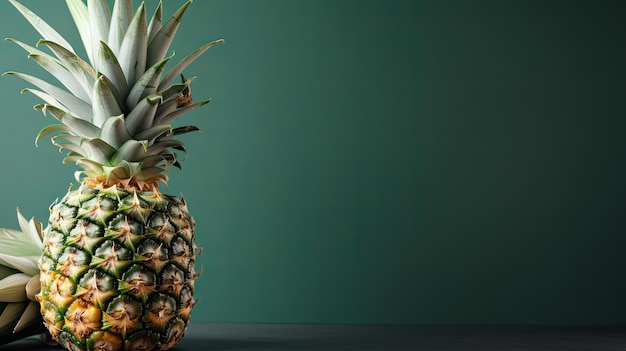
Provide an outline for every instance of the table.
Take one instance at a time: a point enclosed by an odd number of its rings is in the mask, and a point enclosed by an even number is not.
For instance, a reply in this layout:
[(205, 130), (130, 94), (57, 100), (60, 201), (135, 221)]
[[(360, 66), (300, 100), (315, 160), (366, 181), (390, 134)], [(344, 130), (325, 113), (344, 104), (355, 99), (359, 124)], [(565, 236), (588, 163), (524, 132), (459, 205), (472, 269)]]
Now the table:
[[(599, 351), (626, 351), (626, 326), (601, 327), (569, 326), (405, 326), (298, 324), (246, 324), (192, 323), (183, 341), (172, 350), (183, 351), (233, 351), (237, 350), (262, 351), (287, 350), (294, 351), (304, 350), (309, 351), (326, 350), (393, 351), (421, 350), (426, 351), (549, 351), (576, 351), (580, 350)], [(51, 347), (41, 343), (37, 338), (32, 337), (6, 345), (0, 351), (60, 351), (58, 347)]]

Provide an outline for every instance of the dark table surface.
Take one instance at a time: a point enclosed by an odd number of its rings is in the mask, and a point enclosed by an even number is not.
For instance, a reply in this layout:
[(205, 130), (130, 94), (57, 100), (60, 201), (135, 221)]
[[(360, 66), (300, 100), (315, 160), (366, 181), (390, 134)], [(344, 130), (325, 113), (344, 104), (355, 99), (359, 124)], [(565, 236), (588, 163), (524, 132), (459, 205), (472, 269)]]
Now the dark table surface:
[[(204, 351), (249, 350), (269, 351), (276, 350), (307, 351), (326, 350), (398, 351), (410, 350), (439, 351), (464, 350), (533, 351), (561, 350), (626, 351), (626, 326), (618, 327), (497, 326), (394, 326), (348, 325), (272, 324), (230, 324), (192, 323), (185, 338), (173, 350), (187, 351), (200, 350)], [(0, 347), (1, 351), (33, 350), (49, 351), (61, 349), (43, 344), (35, 336)]]

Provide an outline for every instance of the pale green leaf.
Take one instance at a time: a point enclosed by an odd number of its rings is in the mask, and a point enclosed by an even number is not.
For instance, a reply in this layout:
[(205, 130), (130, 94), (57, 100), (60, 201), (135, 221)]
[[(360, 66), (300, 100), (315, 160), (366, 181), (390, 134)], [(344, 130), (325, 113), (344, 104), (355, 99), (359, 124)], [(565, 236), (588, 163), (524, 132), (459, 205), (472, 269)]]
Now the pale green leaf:
[(124, 36), (117, 56), (121, 67), (125, 75), (129, 87), (133, 86), (134, 84), (144, 72), (146, 67), (147, 33), (147, 19), (145, 5), (142, 3), (132, 19), (130, 23), (127, 31)]
[(81, 149), (85, 150), (87, 154), (86, 157), (89, 159), (99, 163), (103, 165), (108, 165), (112, 155), (116, 152), (116, 149), (102, 140), (103, 139), (96, 138), (92, 139), (84, 140), (81, 144)]
[(88, 0), (87, 4), (91, 37), (90, 38), (91, 42), (89, 47), (86, 46), (86, 50), (92, 52), (92, 63), (94, 64), (94, 68), (98, 71), (102, 71), (103, 66), (100, 66), (98, 60), (96, 59), (99, 54), (101, 42), (106, 42), (108, 39), (111, 20), (111, 11), (106, 0)]
[(39, 249), (43, 249), (41, 223), (33, 217), (29, 220), (28, 220), (23, 216), (18, 208), (16, 211), (20, 228), (23, 234), (27, 241), (31, 243)]
[(26, 291), (26, 285), (32, 277), (28, 275), (23, 273), (17, 273), (0, 280), (0, 301), (7, 302), (19, 302), (27, 300)]
[(162, 27), (162, 1), (160, 0), (156, 9), (150, 21), (148, 28), (148, 42), (150, 42)]
[(33, 59), (38, 64), (53, 76), (61, 83), (73, 94), (78, 98), (86, 102), (91, 102), (91, 97), (82, 86), (82, 84), (76, 80), (75, 76), (65, 67), (60, 62), (49, 55), (32, 54), (28, 56)]
[(28, 301), (23, 301), (25, 302), (8, 303), (5, 308), (0, 315), (0, 330), (3, 330), (10, 327), (11, 333), (15, 325), (23, 313), (26, 309), (30, 302)]
[(15, 269), (2, 265), (0, 265), (0, 279), (3, 279), (13, 274), (14, 274), (21, 272)]
[(126, 108), (131, 109), (142, 99), (150, 95), (156, 94), (161, 75), (167, 63), (171, 58), (171, 57), (166, 58), (148, 69), (137, 81), (131, 90), (126, 101)]
[(154, 124), (169, 124), (173, 121), (179, 118), (185, 114), (202, 106), (210, 102), (212, 99), (208, 99), (197, 103), (182, 107), (177, 109), (173, 112), (154, 120)]
[(159, 125), (153, 126), (138, 133), (134, 136), (138, 140), (146, 140), (148, 143), (148, 145), (152, 145), (156, 139), (172, 133), (172, 127), (169, 125), (163, 125)]
[(39, 274), (37, 274), (30, 279), (26, 286), (26, 294), (28, 299), (34, 302), (36, 301), (36, 299), (35, 295), (39, 293), (41, 287), (40, 282), (40, 278)]
[(55, 98), (63, 107), (73, 115), (89, 121), (92, 109), (90, 105), (84, 101), (76, 97), (76, 96), (41, 79), (30, 75), (17, 72), (7, 72), (4, 74), (12, 75), (22, 79), (34, 85)]
[(35, 142), (37, 146), (40, 139), (45, 136), (58, 132), (69, 132), (70, 130), (68, 127), (63, 124), (53, 124), (45, 127), (37, 134)]
[(175, 36), (177, 30), (188, 7), (193, 1), (189, 0), (178, 9), (155, 35), (148, 45), (148, 51), (147, 66), (152, 66), (163, 59), (171, 44)]
[(93, 63), (91, 48), (91, 42), (90, 21), (88, 12), (87, 7), (82, 0), (66, 0), (66, 4), (69, 10), (81, 38), (83, 45), (86, 50), (89, 60)]
[(125, 142), (133, 138), (132, 137), (127, 130), (123, 115), (118, 116), (110, 118), (103, 124), (101, 134), (101, 139), (103, 140), (114, 148), (118, 148)]
[(100, 42), (100, 45), (97, 58), (100, 72), (102, 74), (109, 78), (118, 91), (119, 95), (122, 100), (125, 100), (128, 93), (128, 85), (123, 71), (119, 64), (117, 57), (110, 47), (104, 42)]
[(18, 9), (18, 10), (30, 23), (40, 34), (44, 39), (53, 41), (58, 43), (73, 52), (75, 52), (70, 44), (55, 30), (36, 14), (18, 2), (14, 0), (8, 0), (12, 5)]
[(96, 78), (96, 75), (91, 66), (81, 58), (58, 44), (51, 41), (42, 40), (38, 43), (48, 46), (64, 66), (75, 78), (87, 95), (90, 94)]
[(134, 162), (139, 161), (144, 157), (146, 153), (147, 145), (145, 141), (129, 140), (122, 145), (112, 157), (113, 162), (116, 163), (122, 161)]
[(53, 106), (46, 105), (41, 108), (45, 111), (43, 112), (48, 111), (58, 120), (69, 128), (75, 135), (79, 135), (88, 138), (97, 138), (100, 134), (100, 129), (93, 124), (87, 121), (78, 118), (73, 116), (65, 111), (59, 109)]
[(156, 94), (155, 95), (149, 96), (139, 101), (137, 105), (126, 117), (126, 125), (130, 134), (133, 135), (152, 126), (153, 119), (157, 110), (158, 106), (161, 101), (161, 96)]
[(25, 310), (23, 311), (19, 320), (14, 328), (13, 333), (18, 333), (26, 329), (31, 326), (36, 324), (41, 323), (40, 318), (41, 317), (40, 310), (40, 306), (38, 302), (31, 301), (27, 306)]
[(129, 25), (133, 17), (133, 4), (132, 0), (116, 0), (113, 7), (109, 32), (109, 37), (107, 42), (111, 48), (116, 54), (118, 53), (123, 39)]
[(177, 78), (184, 70), (187, 67), (193, 62), (200, 56), (210, 48), (217, 44), (224, 42), (223, 38), (206, 44), (197, 49), (182, 59), (176, 66), (171, 69), (163, 79), (160, 84), (158, 88), (159, 91), (165, 89), (165, 87), (171, 83), (173, 79)]
[(97, 127), (101, 127), (107, 119), (114, 116), (118, 116), (123, 114), (122, 108), (120, 104), (120, 99), (117, 90), (109, 79), (102, 74), (97, 80), (93, 90), (92, 105), (93, 110), (92, 114), (93, 118), (93, 124)]

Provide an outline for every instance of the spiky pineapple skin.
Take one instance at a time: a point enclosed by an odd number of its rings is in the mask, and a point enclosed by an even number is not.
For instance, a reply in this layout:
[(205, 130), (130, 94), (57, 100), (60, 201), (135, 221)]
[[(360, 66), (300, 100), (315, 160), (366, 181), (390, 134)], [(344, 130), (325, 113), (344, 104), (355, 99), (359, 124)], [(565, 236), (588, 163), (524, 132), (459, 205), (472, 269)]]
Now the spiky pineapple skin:
[(69, 190), (62, 200), (51, 205), (48, 225), (44, 232), (44, 250), (38, 265), (41, 271), (41, 291), (38, 296), (45, 325), (55, 340), (69, 350), (166, 350), (179, 343), (185, 333), (195, 301), (193, 297), (194, 282), (198, 276), (195, 270), (196, 251), (195, 236), (195, 222), (189, 213), (185, 200), (159, 192), (158, 188), (142, 192), (117, 186), (92, 188), (83, 183), (77, 190)]

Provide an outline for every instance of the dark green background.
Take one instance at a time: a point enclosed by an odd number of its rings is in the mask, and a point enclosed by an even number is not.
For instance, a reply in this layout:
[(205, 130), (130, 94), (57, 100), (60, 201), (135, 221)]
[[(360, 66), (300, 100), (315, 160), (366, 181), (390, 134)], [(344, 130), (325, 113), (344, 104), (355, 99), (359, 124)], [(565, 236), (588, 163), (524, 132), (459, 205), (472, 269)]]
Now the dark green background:
[[(470, 324), (626, 324), (625, 146), (626, 120), (626, 1), (544, 1), (198, 0), (193, 3), (174, 46), (178, 58), (207, 41), (223, 37), (227, 43), (214, 48), (186, 71), (198, 77), (192, 89), (195, 98), (213, 97), (212, 104), (185, 117), (187, 122), (199, 125), (205, 133), (185, 136), (190, 153), (182, 173), (172, 171), (169, 193), (184, 193), (196, 218), (204, 271), (196, 292), (201, 300), (194, 313), (195, 321)], [(75, 167), (60, 164), (61, 155), (45, 141), (36, 149), (32, 140), (39, 129), (52, 120), (29, 109), (38, 100), (18, 92), (25, 84), (14, 77), (0, 79), (2, 114), (2, 196), (0, 218), (3, 227), (16, 227), (15, 207), (45, 220), (48, 205), (67, 190)], [(34, 43), (38, 36), (6, 1), (0, 2), (0, 35)], [(69, 37), (76, 39), (63, 1), (23, 0)], [(0, 69), (39, 72), (23, 51), (10, 43), (1, 43)], [(183, 1), (166, 0), (165, 12), (170, 15)], [(156, 1), (146, 2), (152, 13)]]

